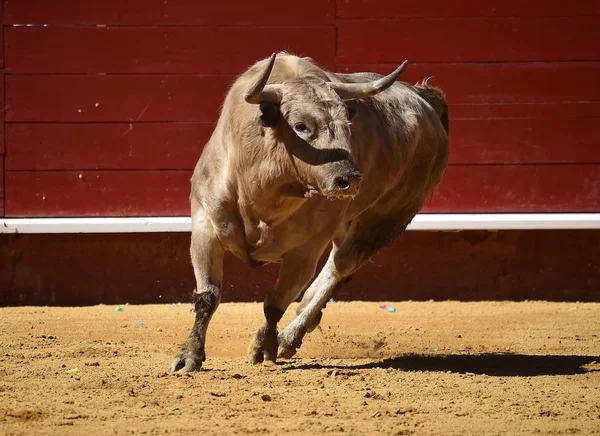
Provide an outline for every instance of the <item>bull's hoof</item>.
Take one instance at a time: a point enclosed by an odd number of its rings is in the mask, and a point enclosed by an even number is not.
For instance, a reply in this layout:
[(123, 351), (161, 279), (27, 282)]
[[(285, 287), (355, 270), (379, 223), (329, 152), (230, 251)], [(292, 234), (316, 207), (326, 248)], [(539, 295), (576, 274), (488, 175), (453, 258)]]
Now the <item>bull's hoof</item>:
[(285, 329), (282, 333), (278, 335), (279, 353), (279, 357), (283, 358), (288, 359), (292, 357), (296, 354), (297, 349), (300, 348), (302, 342), (301, 339), (298, 341), (293, 339), (293, 337), (290, 337), (290, 333)]
[(248, 361), (251, 365), (255, 365), (267, 361), (276, 362), (277, 352), (276, 350), (272, 353), (266, 350), (262, 350), (258, 349), (259, 350), (250, 350), (248, 354)]
[(263, 325), (257, 332), (252, 339), (249, 347), (248, 358), (249, 363), (253, 365), (267, 361), (275, 362), (277, 357), (277, 351), (278, 347), (277, 334), (277, 330), (267, 330)]
[(296, 353), (296, 349), (294, 348), (280, 348), (279, 353), (279, 357), (285, 359), (289, 359), (293, 357)]
[(167, 373), (172, 373), (176, 372), (183, 373), (187, 373), (197, 371), (201, 369), (203, 361), (205, 360), (205, 356), (203, 352), (201, 353), (189, 351), (184, 351), (176, 357), (167, 370)]

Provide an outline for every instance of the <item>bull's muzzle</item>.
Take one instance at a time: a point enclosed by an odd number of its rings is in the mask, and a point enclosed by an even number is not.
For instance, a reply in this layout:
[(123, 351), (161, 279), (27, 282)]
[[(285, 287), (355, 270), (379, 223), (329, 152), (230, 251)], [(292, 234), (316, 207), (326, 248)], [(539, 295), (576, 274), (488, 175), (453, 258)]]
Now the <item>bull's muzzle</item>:
[(332, 199), (351, 198), (355, 197), (358, 194), (361, 182), (361, 175), (359, 171), (354, 171), (348, 173), (334, 176), (324, 192), (327, 197)]

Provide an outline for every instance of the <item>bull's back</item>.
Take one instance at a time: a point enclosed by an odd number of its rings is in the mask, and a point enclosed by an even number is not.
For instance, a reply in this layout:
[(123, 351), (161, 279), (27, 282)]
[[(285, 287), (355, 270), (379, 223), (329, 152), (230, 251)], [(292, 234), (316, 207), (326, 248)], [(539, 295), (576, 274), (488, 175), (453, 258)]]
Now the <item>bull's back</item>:
[[(442, 93), (432, 92), (437, 100), (430, 98), (436, 107), (416, 87), (398, 82), (393, 87), (373, 98), (359, 102), (357, 119), (353, 123), (353, 150), (364, 178), (360, 194), (352, 203), (349, 210), (349, 218), (355, 218), (369, 223), (367, 227), (382, 225), (392, 228), (392, 223), (399, 223), (400, 228), (411, 220), (442, 179), (447, 163), (449, 152), (447, 129), (447, 107)], [(371, 73), (364, 73), (357, 76), (360, 81), (378, 78)], [(390, 233), (400, 232), (392, 229)], [(387, 235), (384, 239), (394, 237)]]

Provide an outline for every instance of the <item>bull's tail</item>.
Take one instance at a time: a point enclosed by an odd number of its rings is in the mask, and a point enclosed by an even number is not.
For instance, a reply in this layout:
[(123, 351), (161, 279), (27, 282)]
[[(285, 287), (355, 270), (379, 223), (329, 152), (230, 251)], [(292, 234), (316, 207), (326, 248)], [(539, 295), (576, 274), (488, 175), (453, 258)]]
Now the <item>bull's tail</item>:
[(429, 103), (435, 111), (439, 117), (443, 126), (447, 133), (449, 133), (449, 125), (448, 106), (443, 92), (438, 88), (432, 86), (427, 83), (427, 79), (415, 85), (415, 87), (419, 95)]

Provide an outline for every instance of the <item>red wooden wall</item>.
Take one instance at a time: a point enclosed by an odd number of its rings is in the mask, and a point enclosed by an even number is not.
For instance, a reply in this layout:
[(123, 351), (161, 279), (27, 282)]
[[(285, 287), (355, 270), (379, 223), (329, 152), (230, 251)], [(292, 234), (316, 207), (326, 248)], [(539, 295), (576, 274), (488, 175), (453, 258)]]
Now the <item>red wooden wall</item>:
[(87, 216), (188, 215), (189, 175), (213, 126), (228, 85), (247, 65), (280, 49), (311, 56), (324, 67), (343, 72), (366, 70), (387, 73), (407, 58), (411, 64), (402, 79), (413, 83), (429, 76), (446, 91), (450, 104), (452, 161), (442, 186), (427, 206), (426, 212), (600, 212), (600, 1), (521, 0), (400, 2), (389, 0), (304, 0), (300, 2), (225, 0), (216, 2), (189, 0), (4, 0), (0, 41), (0, 60), (3, 64), (0, 98), (5, 99), (0, 138), (2, 183), (0, 187), (0, 213), (8, 217)]

